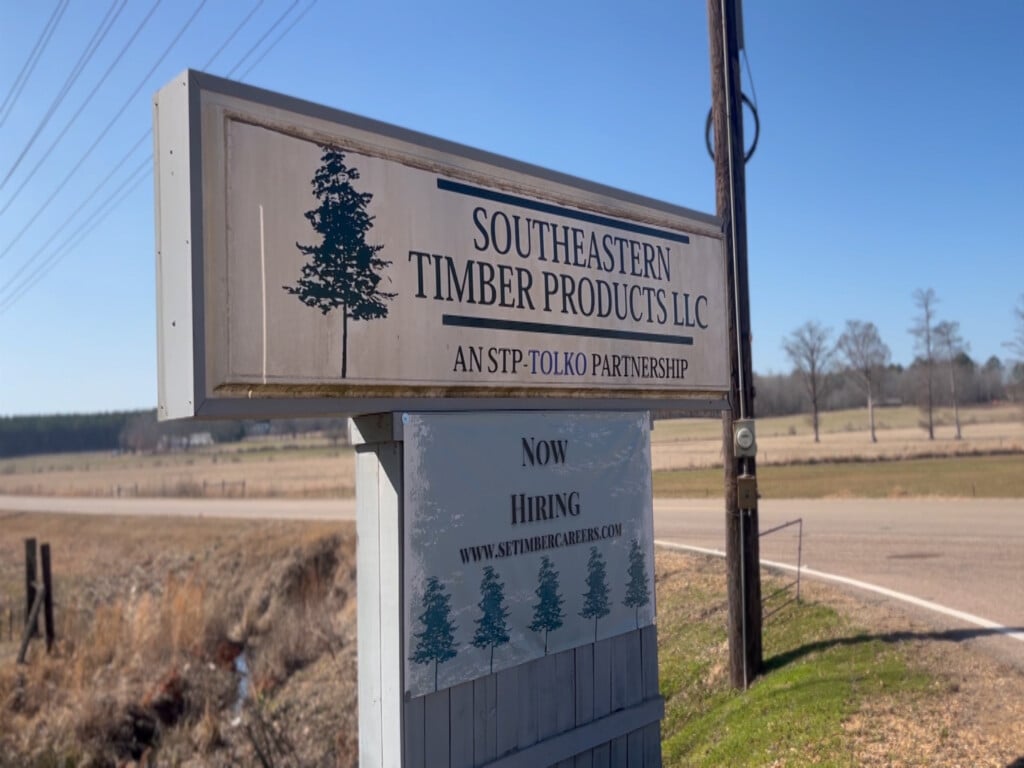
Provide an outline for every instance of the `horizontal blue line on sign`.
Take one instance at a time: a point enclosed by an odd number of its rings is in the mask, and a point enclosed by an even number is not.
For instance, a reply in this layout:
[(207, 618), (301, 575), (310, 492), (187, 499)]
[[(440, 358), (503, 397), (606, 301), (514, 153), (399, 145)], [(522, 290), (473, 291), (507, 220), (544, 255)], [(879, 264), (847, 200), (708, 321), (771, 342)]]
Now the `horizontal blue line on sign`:
[(573, 209), (461, 183), (438, 177), (437, 182), (438, 189), (468, 196), (516, 206), (528, 209), (560, 216), (616, 229), (686, 244), (690, 242), (687, 235), (659, 229)]
[(683, 345), (694, 345), (693, 337), (584, 327), (577, 327), (553, 324), (484, 318), (444, 314), (441, 323), (446, 326), (514, 331), (567, 336), (664, 343)]

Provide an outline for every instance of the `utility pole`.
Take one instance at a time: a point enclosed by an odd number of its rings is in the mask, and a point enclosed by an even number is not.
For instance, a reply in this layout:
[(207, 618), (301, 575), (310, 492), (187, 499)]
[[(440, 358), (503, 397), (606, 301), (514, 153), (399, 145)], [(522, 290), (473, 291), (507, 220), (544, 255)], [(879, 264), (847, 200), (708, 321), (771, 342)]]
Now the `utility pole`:
[(762, 618), (754, 429), (753, 392), (747, 251), (744, 150), (739, 52), (742, 46), (742, 27), (739, 0), (708, 0), (717, 216), (723, 221), (726, 249), (729, 311), (730, 399), (731, 410), (723, 414), (723, 441), (726, 526), (726, 556), (728, 576), (730, 680), (735, 688), (746, 689), (762, 669)]

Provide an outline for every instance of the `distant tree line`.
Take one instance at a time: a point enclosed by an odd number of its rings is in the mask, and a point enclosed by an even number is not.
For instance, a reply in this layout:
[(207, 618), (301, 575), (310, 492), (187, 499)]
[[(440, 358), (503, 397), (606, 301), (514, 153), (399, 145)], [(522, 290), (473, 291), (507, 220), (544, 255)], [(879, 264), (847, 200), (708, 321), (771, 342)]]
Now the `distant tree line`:
[(338, 418), (285, 419), (270, 421), (235, 420), (158, 422), (155, 409), (151, 410), (82, 414), (39, 415), (0, 417), (0, 459), (35, 454), (92, 451), (121, 451), (150, 452), (187, 444), (187, 439), (191, 434), (206, 432), (218, 443), (235, 442), (248, 438), (278, 435), (294, 436), (319, 431), (336, 443), (343, 442), (346, 434), (346, 420)]
[(938, 297), (932, 289), (915, 290), (913, 299), (917, 312), (908, 331), (914, 337), (916, 357), (908, 367), (892, 363), (890, 351), (872, 322), (849, 319), (837, 337), (831, 329), (810, 320), (781, 341), (793, 368), (791, 373), (755, 377), (757, 414), (762, 417), (810, 412), (817, 441), (819, 411), (867, 406), (872, 440), (874, 436), (874, 407), (908, 403), (920, 406), (924, 417), (923, 426), (934, 439), (934, 408), (953, 407), (957, 439), (960, 435), (959, 406), (1007, 400), (1024, 402), (1024, 295), (1014, 309), (1015, 335), (1004, 345), (1011, 353), (1005, 361), (994, 355), (982, 363), (972, 358), (958, 322), (938, 319)]

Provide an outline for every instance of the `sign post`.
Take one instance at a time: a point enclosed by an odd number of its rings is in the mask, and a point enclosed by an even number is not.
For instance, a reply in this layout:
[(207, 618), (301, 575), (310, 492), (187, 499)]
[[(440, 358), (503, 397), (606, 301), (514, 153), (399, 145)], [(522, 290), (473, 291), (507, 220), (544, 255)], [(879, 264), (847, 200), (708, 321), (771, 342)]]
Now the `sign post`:
[(350, 415), (357, 483), (360, 764), (368, 766), (532, 766), (574, 759), (597, 765), (660, 766), (658, 673), (655, 619), (649, 413), (656, 410), (726, 410), (728, 385), (726, 272), (720, 225), (713, 217), (287, 97), (188, 70), (160, 91), (154, 104), (157, 219), (159, 418)]
[(642, 413), (410, 413), (354, 418), (350, 435), (357, 451), (357, 528), (359, 536), (359, 680), (361, 765), (459, 765), (536, 766), (579, 757), (597, 765), (660, 765), (660, 719), (665, 708), (658, 689), (648, 415)]

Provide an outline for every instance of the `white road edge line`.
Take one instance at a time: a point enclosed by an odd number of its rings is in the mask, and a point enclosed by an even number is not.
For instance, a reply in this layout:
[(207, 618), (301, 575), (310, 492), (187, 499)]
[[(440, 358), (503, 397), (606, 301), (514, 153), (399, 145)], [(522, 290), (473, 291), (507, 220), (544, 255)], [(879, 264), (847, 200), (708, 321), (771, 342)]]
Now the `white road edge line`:
[[(823, 580), (837, 583), (874, 593), (963, 621), (970, 624), (991, 630), (1000, 635), (1024, 642), (1024, 632), (1013, 630), (1005, 626), (984, 618), (910, 595), (854, 579), (819, 571), (804, 566), (799, 569), (800, 574)], [(655, 545), (666, 549), (725, 557), (725, 551), (675, 543), (662, 540), (655, 540)], [(762, 566), (778, 569), (794, 573), (798, 570), (794, 565), (765, 560), (761, 560)]]

